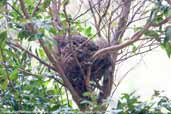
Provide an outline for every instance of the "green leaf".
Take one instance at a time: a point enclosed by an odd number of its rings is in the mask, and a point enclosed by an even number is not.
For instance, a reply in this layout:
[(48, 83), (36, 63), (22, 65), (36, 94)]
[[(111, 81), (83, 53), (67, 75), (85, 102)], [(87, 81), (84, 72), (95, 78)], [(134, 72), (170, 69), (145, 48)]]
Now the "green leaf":
[(91, 36), (92, 34), (92, 27), (90, 25), (89, 27), (85, 29), (85, 33), (87, 36)]
[(169, 8), (170, 7), (165, 6), (163, 8), (162, 6), (163, 13), (165, 16), (169, 16), (169, 11), (170, 13)]
[(64, 5), (68, 5), (69, 4), (69, 0), (65, 0), (61, 3)]
[(2, 15), (0, 15), (0, 19), (4, 18), (4, 16)]
[(6, 6), (5, 5), (7, 1), (8, 0), (0, 0), (0, 7)]
[(19, 74), (18, 69), (16, 69), (9, 75), (11, 76), (9, 76), (11, 80), (16, 80), (18, 77), (18, 72)]
[(170, 59), (171, 51), (171, 44), (170, 43), (166, 43), (165, 49), (168, 56)]
[(2, 81), (0, 85), (1, 89), (5, 90), (7, 88), (8, 84), (8, 80), (7, 79), (3, 81), (3, 83)]
[(93, 94), (90, 92), (85, 92), (84, 91), (83, 96), (88, 96), (89, 97)]
[(23, 30), (18, 33), (18, 37), (22, 40), (25, 38), (29, 37), (29, 33), (27, 31)]
[(132, 45), (132, 52), (135, 53), (136, 53), (137, 49), (138, 48), (134, 45)]
[(35, 35), (35, 40), (40, 39), (44, 36), (44, 33), (40, 32), (36, 34)]
[(159, 22), (163, 21), (163, 14), (156, 16), (155, 20), (156, 22), (157, 23), (161, 23)]
[(51, 1), (52, 0), (45, 0), (43, 4), (43, 8), (45, 9), (46, 8), (50, 5)]
[(43, 49), (41, 47), (38, 51), (41, 58), (45, 57), (45, 53)]
[(54, 33), (52, 34), (57, 35), (57, 31), (56, 28), (52, 27), (53, 28), (50, 28), (49, 32)]
[(166, 52), (169, 58), (170, 58), (171, 54), (171, 43), (167, 42), (162, 44), (161, 45), (161, 46)]
[(0, 47), (4, 47), (5, 43), (5, 42), (7, 39), (7, 31), (4, 31), (0, 33)]
[(156, 38), (160, 36), (159, 35), (156, 31), (152, 30), (146, 30), (144, 33), (145, 36), (148, 36)]
[(135, 27), (133, 28), (134, 32), (135, 32), (139, 31), (143, 29), (142, 27)]

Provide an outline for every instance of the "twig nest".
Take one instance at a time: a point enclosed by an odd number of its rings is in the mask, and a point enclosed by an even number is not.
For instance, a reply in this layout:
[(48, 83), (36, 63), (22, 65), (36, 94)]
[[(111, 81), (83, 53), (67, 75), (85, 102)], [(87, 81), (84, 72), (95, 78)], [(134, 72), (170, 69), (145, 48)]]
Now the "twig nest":
[[(83, 93), (89, 91), (90, 88), (92, 92), (94, 89), (99, 89), (101, 92), (101, 87), (103, 87), (103, 84), (100, 84), (99, 81), (106, 78), (104, 77), (110, 66), (111, 68), (112, 64), (112, 60), (109, 54), (95, 60), (92, 59), (92, 55), (98, 50), (100, 46), (96, 45), (92, 40), (88, 39), (85, 37), (79, 35), (75, 35), (73, 36), (72, 36), (64, 38), (56, 38), (56, 39), (58, 43), (58, 48), (61, 55), (64, 59), (64, 70), (65, 74), (69, 80), (72, 84), (75, 89), (81, 97), (83, 97)], [(88, 81), (90, 87), (87, 87), (86, 81), (88, 76), (91, 78)]]

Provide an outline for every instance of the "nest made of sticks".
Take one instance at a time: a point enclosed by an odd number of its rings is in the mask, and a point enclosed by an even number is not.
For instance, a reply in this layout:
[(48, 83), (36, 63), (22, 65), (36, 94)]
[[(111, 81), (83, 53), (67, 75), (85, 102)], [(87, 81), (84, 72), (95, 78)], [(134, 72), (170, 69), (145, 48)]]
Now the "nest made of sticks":
[[(95, 60), (92, 59), (92, 55), (98, 50), (100, 49), (100, 46), (96, 45), (92, 40), (89, 40), (85, 37), (78, 35), (71, 35), (73, 36), (66, 37), (64, 38), (58, 37), (54, 38), (57, 40), (58, 46), (58, 52), (60, 52), (61, 57), (63, 57), (65, 59), (64, 64), (64, 70), (65, 74), (71, 83), (72, 85), (80, 96), (84, 98), (83, 93), (92, 91), (97, 90), (99, 90), (101, 95), (106, 93), (104, 93), (107, 88), (105, 88), (108, 82), (105, 82), (107, 78), (112, 76), (112, 59), (110, 55), (108, 54), (99, 58)], [(87, 79), (89, 84), (86, 83)], [(89, 76), (89, 79), (86, 78)], [(99, 83), (102, 82), (101, 84)]]

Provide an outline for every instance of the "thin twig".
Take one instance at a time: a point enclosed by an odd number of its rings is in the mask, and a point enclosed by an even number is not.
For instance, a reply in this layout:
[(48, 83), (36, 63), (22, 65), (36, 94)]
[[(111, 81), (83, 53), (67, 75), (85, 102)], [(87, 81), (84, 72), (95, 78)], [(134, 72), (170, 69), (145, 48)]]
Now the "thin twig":
[(39, 9), (39, 5), (41, 4), (42, 0), (39, 0), (38, 4), (36, 5), (32, 13), (32, 18), (34, 16)]
[(20, 2), (21, 10), (22, 10), (24, 15), (26, 19), (29, 19), (30, 17), (28, 12), (26, 8), (23, 0), (19, 0)]

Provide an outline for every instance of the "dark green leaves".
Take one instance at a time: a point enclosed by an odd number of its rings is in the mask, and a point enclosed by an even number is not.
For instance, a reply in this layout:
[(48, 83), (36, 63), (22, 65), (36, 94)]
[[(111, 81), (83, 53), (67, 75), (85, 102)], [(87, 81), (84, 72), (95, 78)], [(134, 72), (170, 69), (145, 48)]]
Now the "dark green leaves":
[(163, 96), (162, 97), (161, 92), (157, 91), (158, 92), (156, 96), (156, 90), (154, 94), (154, 95), (151, 96), (150, 100), (146, 101), (141, 101), (140, 97), (136, 96), (135, 95), (131, 93), (132, 94), (126, 94), (128, 93), (123, 94), (123, 95), (118, 102), (115, 112), (117, 112), (117, 114), (162, 114), (168, 112), (170, 113), (171, 105), (171, 99), (167, 98), (166, 96)]
[(28, 41), (32, 41), (40, 39), (44, 36), (44, 33), (40, 32), (39, 32), (35, 34), (30, 33), (29, 31), (23, 30), (19, 32), (18, 37), (21, 39), (19, 40), (28, 39)]
[(7, 31), (4, 31), (0, 33), (0, 46), (1, 48), (4, 47), (7, 39)]
[(0, 0), (0, 7), (4, 6), (6, 4), (7, 0)]
[(171, 43), (167, 42), (168, 43), (161, 44), (161, 46), (166, 52), (169, 58), (170, 58), (171, 54)]
[(25, 38), (31, 37), (30, 36), (30, 35), (28, 31), (23, 30), (18, 33), (18, 37), (22, 40)]
[(69, 2), (69, 0), (63, 0), (62, 4), (65, 5), (67, 5)]
[(131, 44), (132, 48), (132, 52), (135, 54), (138, 48), (137, 47), (137, 46), (133, 44), (132, 46)]
[(161, 46), (166, 52), (169, 58), (170, 58), (171, 54), (171, 26), (167, 26), (169, 27), (166, 27), (165, 31), (165, 35), (163, 43), (162, 42)]
[(158, 32), (155, 30), (146, 30), (144, 33), (145, 36), (149, 36), (153, 38), (158, 38), (159, 36)]
[(11, 80), (16, 80), (18, 77), (18, 73), (19, 73), (18, 69), (14, 69), (16, 70), (13, 70), (9, 77), (10, 77)]
[(45, 0), (43, 4), (43, 7), (44, 9), (48, 7), (50, 4), (52, 0)]
[(160, 23), (161, 22), (170, 15), (170, 13), (169, 6), (167, 5), (162, 1), (161, 0), (157, 0), (155, 6), (151, 11), (150, 18), (149, 16), (149, 21), (150, 21), (154, 23)]
[(44, 33), (40, 32), (39, 32), (35, 34), (35, 40), (40, 39), (44, 36)]

